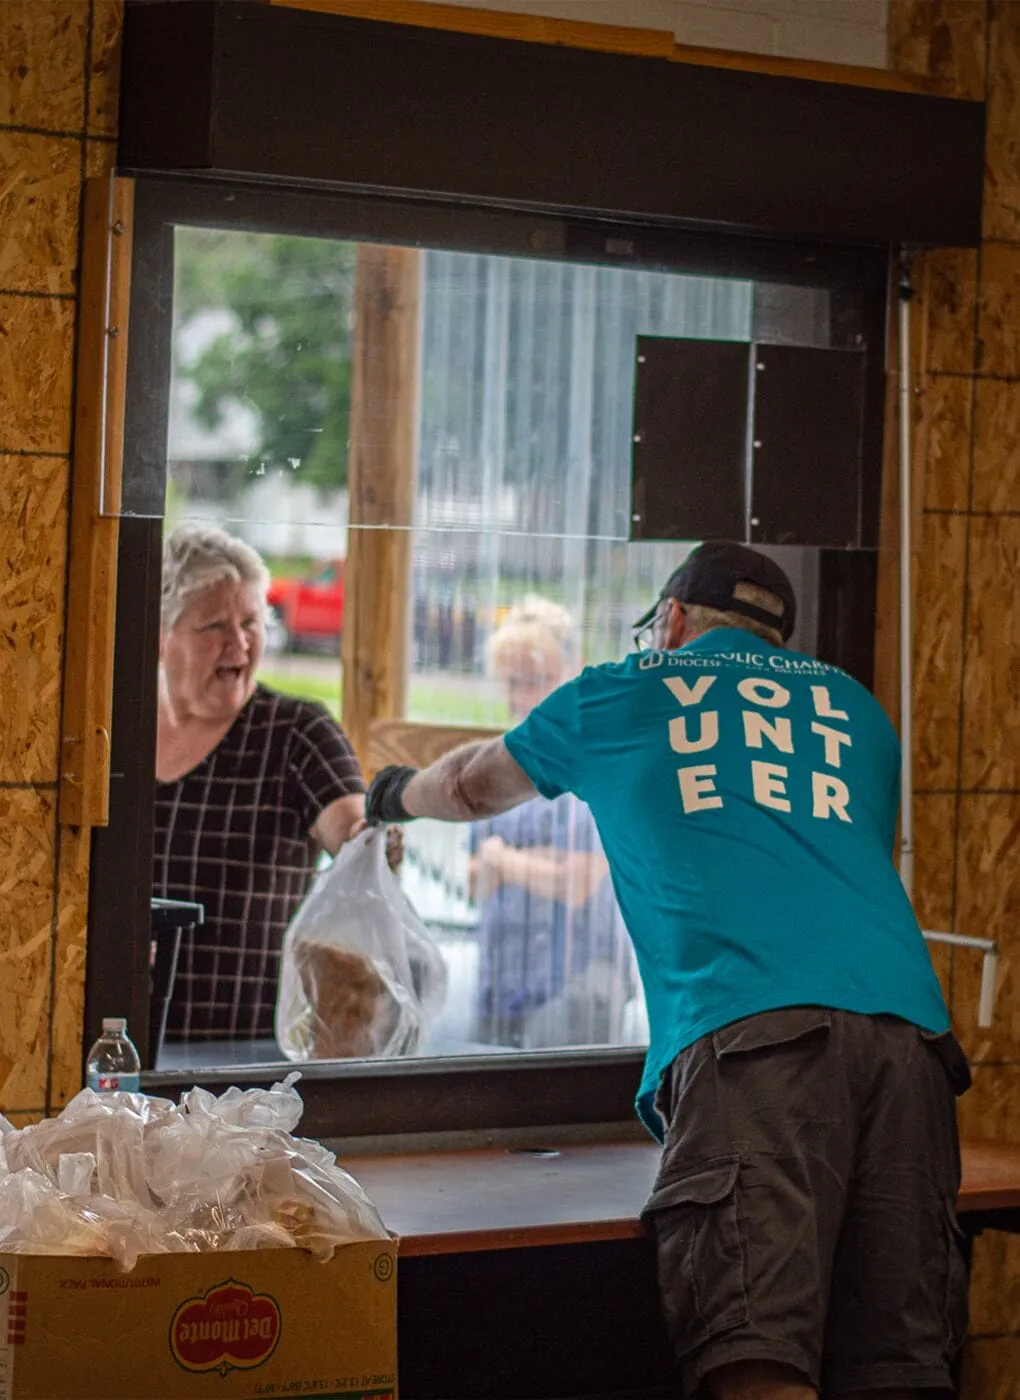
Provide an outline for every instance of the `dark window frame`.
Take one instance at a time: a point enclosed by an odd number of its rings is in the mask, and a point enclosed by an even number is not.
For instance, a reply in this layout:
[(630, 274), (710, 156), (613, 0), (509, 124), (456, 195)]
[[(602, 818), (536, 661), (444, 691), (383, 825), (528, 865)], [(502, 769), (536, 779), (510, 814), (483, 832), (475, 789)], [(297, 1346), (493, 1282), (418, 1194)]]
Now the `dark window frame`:
[[(171, 354), (174, 225), (216, 227), (584, 262), (823, 287), (832, 293), (834, 342), (867, 346), (863, 520), (876, 538), (881, 483), (888, 258), (887, 248), (795, 243), (422, 200), (302, 190), (273, 185), (140, 173), (136, 183), (125, 433), (125, 502), (137, 512), (121, 517), (114, 686), (111, 822), (92, 837), (84, 1044), (89, 1045), (103, 1014), (126, 1014), (144, 1042), (148, 1023), (149, 900), (151, 892), (160, 562)], [(323, 1137), (364, 1137), (546, 1130), (557, 1125), (630, 1124), (643, 1053), (635, 1049), (590, 1049), (507, 1056), (302, 1066), (307, 1132)], [(867, 673), (874, 621), (875, 554), (823, 551), (820, 564), (819, 652)], [(149, 1072), (143, 1078), (149, 1091), (172, 1095), (194, 1083), (264, 1085), (279, 1075), (264, 1066), (202, 1072)]]

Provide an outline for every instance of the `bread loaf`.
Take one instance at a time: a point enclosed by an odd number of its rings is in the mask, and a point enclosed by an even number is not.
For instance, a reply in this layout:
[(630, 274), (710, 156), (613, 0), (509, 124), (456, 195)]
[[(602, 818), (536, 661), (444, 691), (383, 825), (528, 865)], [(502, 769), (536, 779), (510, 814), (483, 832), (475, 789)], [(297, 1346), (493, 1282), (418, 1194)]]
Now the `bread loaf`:
[(301, 942), (294, 947), (294, 959), (304, 994), (311, 1010), (311, 1058), (357, 1058), (379, 1053), (379, 1048), (387, 1042), (397, 1011), (385, 982), (371, 962), (358, 953), (321, 943)]

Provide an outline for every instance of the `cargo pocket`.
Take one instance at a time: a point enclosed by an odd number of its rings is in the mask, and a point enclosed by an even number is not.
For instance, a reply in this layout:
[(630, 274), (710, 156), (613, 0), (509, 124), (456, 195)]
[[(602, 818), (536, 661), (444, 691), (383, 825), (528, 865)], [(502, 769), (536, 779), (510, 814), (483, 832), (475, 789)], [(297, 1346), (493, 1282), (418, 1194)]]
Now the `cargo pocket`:
[(947, 1244), (947, 1260), (944, 1311), (946, 1334), (946, 1359), (951, 1365), (965, 1341), (968, 1327), (969, 1313), (968, 1303), (969, 1283), (967, 1264), (967, 1240), (959, 1225), (954, 1200), (946, 1199), (944, 1211), (944, 1225)]
[(811, 1008), (795, 1007), (760, 1013), (724, 1027), (713, 1033), (713, 1045), (717, 1058), (779, 1047), (798, 1041), (809, 1035), (827, 1033), (832, 1025), (833, 1013), (823, 1008)]
[(656, 1239), (660, 1292), (669, 1332), (679, 1359), (710, 1340), (749, 1321), (746, 1289), (746, 1251), (738, 1217), (739, 1159), (734, 1156), (707, 1161), (695, 1166), (676, 1167), (658, 1181), (641, 1217)]
[(918, 1032), (922, 1041), (938, 1059), (948, 1077), (955, 1096), (960, 1097), (971, 1088), (972, 1078), (970, 1067), (962, 1048), (951, 1031), (937, 1033), (918, 1028)]

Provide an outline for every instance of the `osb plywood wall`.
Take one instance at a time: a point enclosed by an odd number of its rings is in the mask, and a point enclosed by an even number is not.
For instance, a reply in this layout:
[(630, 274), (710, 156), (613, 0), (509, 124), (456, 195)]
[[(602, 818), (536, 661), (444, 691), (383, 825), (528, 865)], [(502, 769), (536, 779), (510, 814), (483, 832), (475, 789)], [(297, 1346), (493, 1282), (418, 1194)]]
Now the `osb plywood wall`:
[(110, 166), (114, 153), (121, 12), (118, 0), (0, 0), (0, 678), (0, 1109), (18, 1123), (58, 1106), (80, 1087), (81, 1031), (84, 977), (88, 839), (55, 824), (64, 642), (65, 572), (69, 497), (80, 200), (83, 179)]
[[(891, 66), (944, 77), (964, 96), (987, 100), (988, 123), (982, 247), (976, 251), (927, 254), (916, 269), (915, 346), (920, 376), (913, 441), (919, 502), (916, 566), (915, 723), (917, 727), (916, 799), (919, 912), (926, 926), (996, 937), (1002, 946), (1002, 975), (994, 1028), (986, 1033), (975, 1026), (981, 960), (968, 953), (939, 954), (938, 963), (958, 1031), (974, 1067), (974, 1088), (960, 1103), (964, 1132), (1020, 1140), (1020, 621), (1020, 10), (1016, 0), (893, 0), (890, 12)], [(978, 1240), (964, 1393), (969, 1400), (1016, 1400), (1020, 1395), (1020, 1240), (990, 1235)]]
[[(1020, 992), (1015, 971), (1020, 881), (1020, 464), (1020, 4), (1010, 0), (891, 0), (891, 66), (950, 79), (961, 94), (989, 100), (985, 241), (978, 252), (928, 254), (916, 268), (920, 388), (914, 446), (921, 497), (917, 553), (918, 903), (926, 926), (994, 934), (1002, 942), (1004, 974), (994, 1032), (976, 1031), (978, 961), (969, 954), (938, 955), (958, 1029), (975, 1066), (975, 1087), (961, 1107), (966, 1132), (1020, 1138)], [(0, 1108), (18, 1120), (57, 1107), (79, 1085), (88, 841), (56, 825), (56, 803), (75, 331), (81, 180), (114, 160), (120, 0), (0, 0), (0, 637)], [(1020, 1371), (1020, 1247), (990, 1236), (978, 1243), (974, 1284), (974, 1329), (966, 1385), (967, 1400), (1017, 1400)]]

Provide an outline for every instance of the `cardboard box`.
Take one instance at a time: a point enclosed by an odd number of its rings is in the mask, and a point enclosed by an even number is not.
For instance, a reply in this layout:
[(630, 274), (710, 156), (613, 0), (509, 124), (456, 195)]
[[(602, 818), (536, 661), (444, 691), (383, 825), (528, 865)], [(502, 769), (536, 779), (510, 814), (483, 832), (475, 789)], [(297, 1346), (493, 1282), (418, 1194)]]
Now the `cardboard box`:
[(396, 1400), (396, 1240), (372, 1240), (341, 1247), (327, 1265), (298, 1249), (142, 1256), (132, 1273), (122, 1273), (110, 1259), (0, 1253), (0, 1400), (232, 1400), (314, 1396), (322, 1400)]

